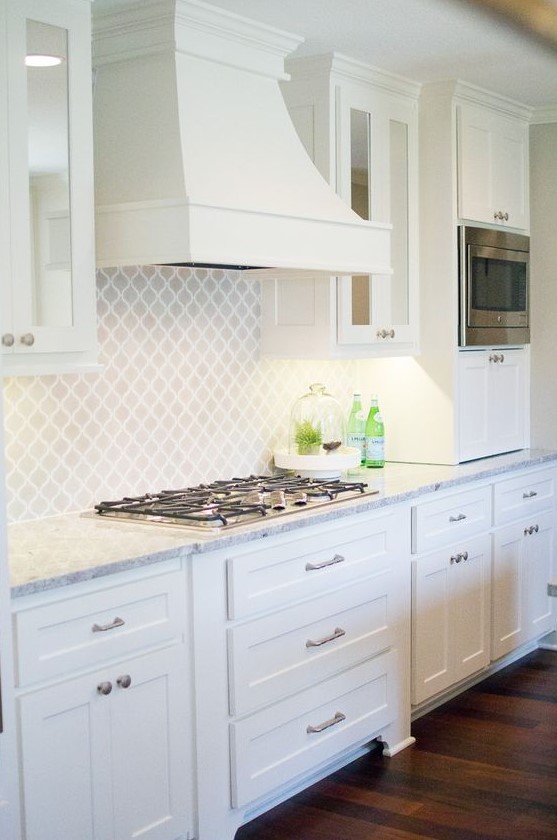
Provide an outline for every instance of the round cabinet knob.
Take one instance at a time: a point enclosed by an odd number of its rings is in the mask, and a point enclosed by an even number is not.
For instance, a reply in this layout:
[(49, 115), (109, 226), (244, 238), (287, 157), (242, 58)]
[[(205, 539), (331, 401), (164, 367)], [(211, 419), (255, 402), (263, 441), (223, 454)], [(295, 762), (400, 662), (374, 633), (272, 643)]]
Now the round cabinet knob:
[(26, 333), (20, 337), (20, 342), (24, 345), (29, 347), (33, 345), (35, 341), (35, 336), (31, 333)]
[(15, 339), (13, 335), (13, 334), (8, 333), (3, 335), (1, 341), (2, 341), (2, 345), (6, 347), (11, 347), (14, 345)]
[(117, 682), (118, 686), (124, 689), (126, 689), (130, 687), (132, 681), (131, 680), (131, 675), (127, 674), (119, 677), (118, 676)]
[(112, 683), (109, 681), (102, 681), (97, 687), (97, 692), (102, 695), (106, 696), (110, 694), (112, 690)]

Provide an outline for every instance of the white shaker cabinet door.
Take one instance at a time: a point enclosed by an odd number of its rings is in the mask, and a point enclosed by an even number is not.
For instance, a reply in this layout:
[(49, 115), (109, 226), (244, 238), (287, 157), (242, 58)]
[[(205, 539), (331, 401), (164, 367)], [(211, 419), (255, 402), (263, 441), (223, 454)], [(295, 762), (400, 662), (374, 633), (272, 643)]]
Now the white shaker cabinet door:
[(112, 669), (115, 681), (111, 707), (112, 770), (114, 814), (114, 840), (132, 840), (139, 837), (143, 840), (182, 840), (188, 828), (193, 833), (191, 825), (192, 805), (188, 798), (192, 783), (189, 752), (189, 716), (186, 711), (184, 701), (188, 691), (183, 646), (177, 645), (156, 653), (143, 656)]
[(540, 637), (554, 628), (553, 599), (547, 594), (547, 585), (555, 574), (555, 527), (553, 510), (539, 514), (525, 515), (515, 522), (496, 531), (494, 535), (492, 657), (496, 659), (512, 651), (521, 645)]
[(413, 563), (413, 703), (417, 704), (443, 691), (489, 664), (490, 592), (491, 546), (489, 535), (482, 535), (417, 558)]
[(458, 397), (459, 441), (459, 458), (460, 462), (525, 448), (527, 438), (528, 413), (527, 406), (527, 350), (520, 348), (489, 349), (460, 351), (458, 355), (459, 392)]
[(488, 108), (459, 104), (457, 113), (458, 133), (458, 201), (460, 218), (524, 230), (528, 229), (529, 206), (528, 195), (528, 125), (525, 120), (503, 116)]
[(21, 740), (24, 808), (25, 812), (26, 840), (59, 840), (63, 837), (93, 840), (112, 837), (109, 708), (110, 697), (99, 694), (97, 688), (107, 677), (101, 672), (58, 684), (20, 698)]
[(24, 799), (26, 819), (26, 840), (131, 840), (136, 837), (152, 840), (181, 840), (191, 828), (191, 802), (188, 794), (190, 782), (186, 755), (188, 718), (181, 698), (186, 695), (183, 646), (177, 645), (24, 695), (20, 699)]

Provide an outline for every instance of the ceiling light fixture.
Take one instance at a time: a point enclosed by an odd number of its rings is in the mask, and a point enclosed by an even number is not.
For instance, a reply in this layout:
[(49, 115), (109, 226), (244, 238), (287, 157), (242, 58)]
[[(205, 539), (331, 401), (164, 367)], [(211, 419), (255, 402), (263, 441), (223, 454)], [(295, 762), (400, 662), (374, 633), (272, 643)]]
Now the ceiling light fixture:
[(59, 65), (63, 63), (64, 59), (62, 56), (45, 54), (28, 54), (25, 59), (26, 66), (31, 67), (51, 67)]

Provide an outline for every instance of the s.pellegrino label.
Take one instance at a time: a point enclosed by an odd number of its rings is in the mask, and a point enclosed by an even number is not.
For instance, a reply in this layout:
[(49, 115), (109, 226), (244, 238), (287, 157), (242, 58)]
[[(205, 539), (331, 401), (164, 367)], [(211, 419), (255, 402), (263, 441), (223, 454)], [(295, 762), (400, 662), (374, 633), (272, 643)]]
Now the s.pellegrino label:
[(365, 429), (365, 461), (366, 467), (375, 468), (383, 467), (385, 462), (385, 449), (384, 426), (376, 395), (372, 395), (370, 407)]

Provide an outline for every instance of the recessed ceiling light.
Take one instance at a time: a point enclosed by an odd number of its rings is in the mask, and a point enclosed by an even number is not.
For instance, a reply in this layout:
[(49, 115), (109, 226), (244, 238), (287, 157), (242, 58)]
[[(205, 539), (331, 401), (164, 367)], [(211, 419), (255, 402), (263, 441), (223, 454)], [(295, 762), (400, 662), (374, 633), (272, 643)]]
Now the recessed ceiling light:
[(63, 57), (55, 55), (41, 54), (28, 54), (25, 59), (26, 66), (35, 67), (51, 67), (59, 65), (65, 61)]

